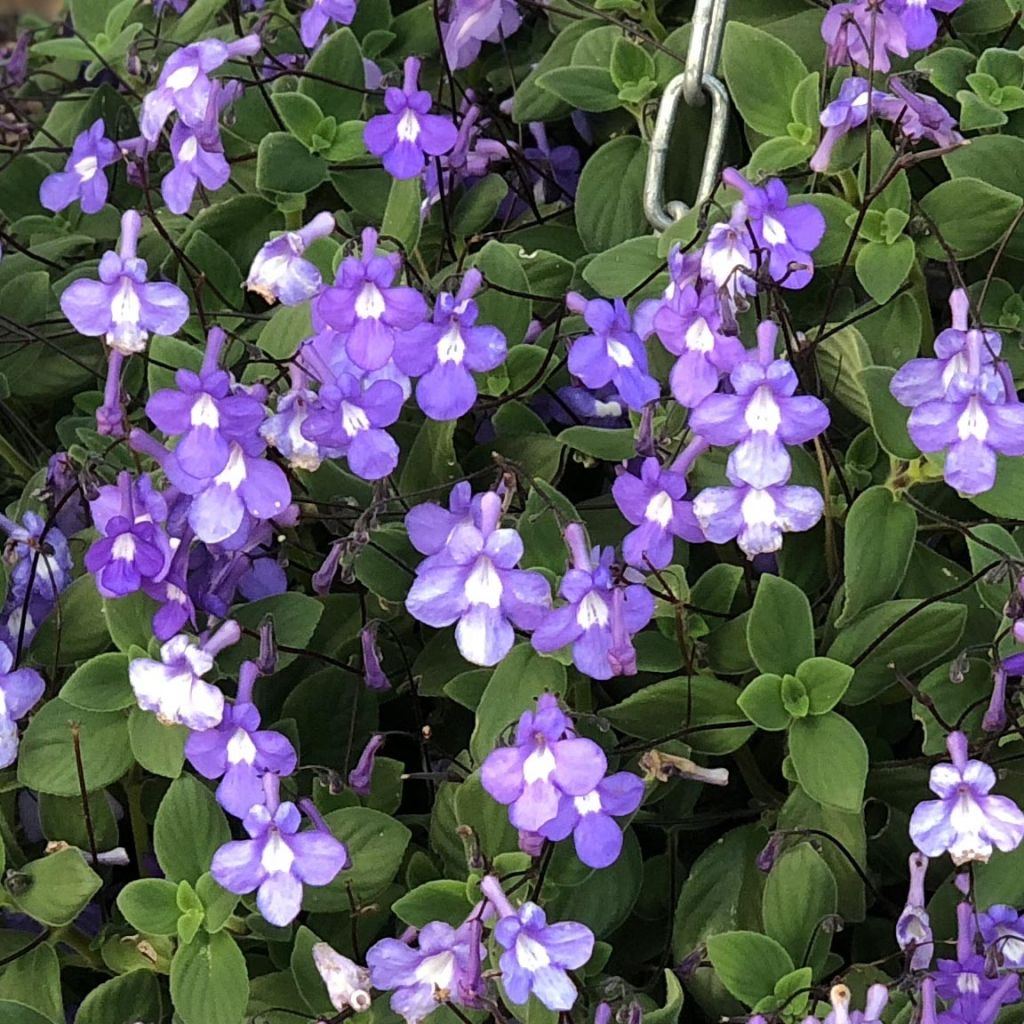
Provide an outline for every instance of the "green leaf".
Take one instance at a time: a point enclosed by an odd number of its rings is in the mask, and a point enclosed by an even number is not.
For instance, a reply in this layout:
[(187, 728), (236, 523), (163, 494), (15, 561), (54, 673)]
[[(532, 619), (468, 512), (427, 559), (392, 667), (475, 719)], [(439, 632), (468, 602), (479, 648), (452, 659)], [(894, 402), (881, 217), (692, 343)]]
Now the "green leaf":
[(278, 92), (271, 95), (272, 103), (288, 130), (305, 146), (310, 149), (314, 131), (325, 117), (314, 99), (299, 92)]
[(422, 884), (404, 895), (392, 905), (392, 912), (407, 925), (419, 928), (434, 920), (444, 921), (456, 927), (464, 921), (471, 908), (467, 899), (466, 885), (462, 882), (445, 879), (440, 879)]
[(800, 784), (810, 797), (820, 803), (843, 811), (858, 812), (862, 806), (868, 766), (867, 748), (857, 729), (847, 720), (833, 711), (822, 715), (804, 718), (793, 722), (789, 735), (789, 752)]
[(1001, 190), (1024, 197), (1024, 140), (1016, 135), (990, 134), (971, 139), (970, 145), (964, 146), (945, 155), (943, 161), (952, 178), (958, 180), (965, 178), (979, 179)]
[(858, 279), (868, 294), (879, 304), (885, 304), (905, 282), (916, 257), (914, 242), (906, 236), (900, 236), (895, 243), (870, 242), (863, 246), (857, 256), (855, 267)]
[(128, 652), (133, 645), (145, 649), (153, 635), (152, 628), (152, 618), (158, 607), (155, 601), (141, 590), (122, 598), (103, 600), (103, 614), (112, 640), (119, 651)]
[(845, 253), (851, 233), (849, 225), (856, 212), (853, 206), (839, 197), (826, 194), (816, 194), (800, 196), (800, 204), (807, 203), (818, 209), (826, 220), (826, 230), (822, 241), (812, 254), (816, 268), (830, 267), (840, 263)]
[(799, 664), (814, 655), (814, 628), (809, 601), (799, 587), (780, 577), (766, 574), (760, 580), (747, 626), (747, 639), (751, 654), (758, 668), (763, 672), (771, 672), (781, 675), (794, 672)]
[(71, 923), (99, 890), (102, 883), (100, 878), (86, 863), (80, 850), (69, 847), (26, 864), (13, 878), (9, 873), (5, 883), (9, 897), (18, 910), (43, 924), (55, 927), (62, 927)]
[(582, 272), (583, 279), (600, 295), (609, 298), (623, 297), (664, 269), (664, 260), (658, 256), (658, 240), (653, 235), (628, 239), (605, 251), (599, 252), (587, 263)]
[(405, 460), (398, 486), (403, 494), (414, 493), (454, 482), (460, 474), (453, 443), (456, 420), (442, 422), (428, 419), (421, 427)]
[(828, 950), (830, 930), (821, 926), (823, 918), (836, 912), (837, 890), (835, 879), (826, 863), (810, 844), (802, 843), (785, 853), (777, 860), (767, 878), (762, 903), (765, 932), (786, 950), (795, 964), (810, 964), (816, 974), (822, 970)]
[(677, 730), (694, 728), (686, 736), (686, 742), (693, 750), (701, 753), (722, 754), (731, 752), (742, 746), (754, 732), (753, 726), (739, 726), (734, 729), (701, 729), (697, 727), (741, 720), (742, 715), (737, 704), (738, 688), (708, 675), (696, 675), (690, 678), (680, 677), (662, 681), (645, 687), (602, 713), (615, 728), (629, 735), (648, 740), (655, 740)]
[(32, 718), (21, 742), (18, 763), (18, 780), (26, 787), (58, 796), (79, 796), (80, 788), (72, 737), (71, 722), (78, 722), (82, 762), (87, 789), (91, 791), (101, 789), (120, 779), (132, 764), (127, 732), (127, 716), (121, 712), (94, 712), (75, 707), (58, 697), (45, 704)]
[(300, 78), (298, 92), (314, 100), (324, 116), (333, 116), (339, 124), (359, 118), (362, 111), (365, 75), (359, 43), (349, 28), (341, 27), (330, 33), (311, 59), (307, 67), (309, 74)]
[(491, 240), (468, 263), (480, 271), (486, 284), (495, 286), (486, 288), (476, 296), (479, 313), (479, 323), (497, 326), (504, 334), (510, 348), (519, 344), (527, 333), (532, 315), (532, 302), (523, 295), (530, 293), (530, 284), (521, 260), (521, 250), (516, 246)]
[(823, 380), (827, 381), (830, 389), (846, 408), (864, 422), (869, 420), (869, 403), (860, 376), (861, 370), (872, 363), (871, 352), (857, 328), (848, 325), (826, 338), (815, 350), (818, 368)]
[[(791, 103), (791, 111), (794, 119), (798, 124), (811, 130), (816, 140), (819, 129), (819, 117), (820, 107), (819, 103), (821, 75), (816, 71), (807, 75), (794, 92)], [(791, 134), (794, 126), (790, 126)]]
[(842, 698), (849, 686), (854, 674), (854, 668), (826, 657), (814, 657), (802, 663), (796, 670), (796, 677), (803, 684), (809, 700), (809, 714), (820, 715), (832, 710)]
[(154, 847), (159, 864), (167, 877), (174, 882), (184, 880), (193, 884), (208, 871), (214, 852), (231, 838), (226, 818), (211, 791), (192, 776), (186, 775), (174, 780), (160, 804), (154, 824)]
[[(910, 675), (937, 660), (956, 645), (963, 633), (967, 612), (964, 605), (942, 602), (925, 605), (916, 600), (904, 599), (886, 602), (867, 611), (838, 632), (827, 653), (828, 657), (855, 667), (855, 675), (846, 696), (846, 704), (859, 704), (870, 700), (896, 682), (895, 671)], [(860, 661), (861, 655), (870, 648), (870, 653)]]
[(552, 658), (541, 656), (527, 642), (515, 645), (494, 671), (477, 708), (476, 724), (470, 743), (470, 750), (475, 762), (480, 763), (497, 744), (501, 733), (517, 721), (523, 712), (533, 708), (534, 699), (546, 691), (560, 696), (566, 690), (566, 669)]
[(235, 911), (239, 899), (237, 895), (222, 888), (208, 871), (199, 877), (196, 886), (196, 892), (204, 910), (205, 916), (203, 924), (206, 931), (212, 934), (221, 930)]
[(1020, 496), (1024, 487), (1024, 462), (1017, 458), (1000, 458), (995, 486), (987, 492), (969, 497), (971, 503), (991, 515), (1016, 519), (1020, 512)]
[(868, 413), (872, 427), (880, 445), (892, 456), (906, 460), (917, 458), (920, 453), (910, 438), (907, 429), (908, 409), (900, 405), (892, 395), (889, 387), (895, 371), (889, 367), (879, 366), (867, 366), (860, 370), (857, 379), (868, 403)]
[(494, 219), (509, 190), (507, 182), (498, 174), (487, 174), (466, 191), (459, 199), (452, 214), (452, 230), (459, 238), (466, 238), (485, 230)]
[(801, 681), (796, 676), (788, 674), (782, 677), (780, 693), (782, 702), (785, 709), (793, 718), (803, 718), (809, 713), (810, 703), (806, 690)]
[(759, 134), (767, 136), (786, 136), (792, 119), (789, 101), (808, 74), (805, 64), (792, 49), (778, 38), (753, 26), (730, 20), (726, 26), (722, 58), (724, 72), (731, 96), (745, 123)]
[(957, 47), (949, 46), (931, 53), (918, 60), (915, 66), (917, 70), (925, 72), (928, 76), (929, 83), (937, 90), (948, 97), (954, 97), (958, 90), (965, 88), (967, 75), (975, 68), (975, 56), (967, 50)]
[(60, 596), (57, 609), (44, 620), (33, 642), (33, 654), (43, 663), (64, 666), (89, 658), (104, 651), (109, 645), (109, 637), (102, 614), (102, 602), (90, 573), (75, 580)]
[(655, 67), (653, 59), (642, 47), (622, 36), (616, 39), (612, 51), (610, 66), (611, 77), (618, 90), (630, 84), (639, 82), (646, 78), (653, 79), (655, 75)]
[(135, 970), (128, 973), (103, 982), (94, 988), (85, 996), (75, 1018), (75, 1024), (135, 1024), (139, 1021), (156, 1021), (162, 1018), (160, 987), (155, 974), (145, 970)]
[(836, 621), (836, 627), (841, 629), (866, 610), (892, 598), (905, 577), (916, 537), (917, 516), (913, 509), (887, 487), (875, 485), (857, 497), (847, 515), (844, 543), (845, 600), (842, 613)]
[(100, 34), (105, 31), (110, 4), (108, 0), (69, 0), (72, 22), (76, 30), (87, 40), (91, 42)]
[(526, 124), (532, 121), (551, 121), (567, 116), (573, 107), (539, 84), (539, 79), (550, 70), (570, 65), (574, 49), (583, 36), (604, 24), (599, 18), (582, 18), (570, 23), (551, 40), (541, 54), (540, 59), (530, 72), (520, 83), (514, 94), (512, 117), (516, 124)]
[(174, 935), (177, 930), (177, 923), (180, 911), (176, 901), (177, 885), (166, 879), (139, 879), (128, 883), (117, 896), (117, 906), (129, 924), (139, 932), (154, 935)]
[(737, 704), (745, 716), (759, 728), (766, 731), (782, 731), (788, 727), (791, 717), (783, 703), (781, 691), (782, 679), (778, 674), (764, 673), (754, 678), (745, 688), (737, 699)]
[[(264, 618), (269, 617), (273, 624), (275, 639), (280, 646), (304, 650), (312, 637), (323, 614), (324, 604), (312, 597), (294, 591), (245, 603), (232, 609), (230, 614), (242, 627), (256, 632)], [(238, 643), (224, 651), (218, 658), (218, 666), (222, 672), (232, 675), (238, 672), (242, 661), (255, 659), (258, 655), (259, 640), (254, 636), (243, 636)], [(277, 669), (284, 669), (294, 661), (297, 655), (286, 651), (279, 651)]]
[(801, 142), (789, 136), (779, 136), (767, 140), (760, 144), (752, 155), (747, 170), (751, 175), (763, 175), (774, 174), (804, 164), (814, 152), (815, 146), (809, 143)]
[(175, 724), (166, 724), (160, 721), (157, 716), (138, 707), (133, 707), (129, 716), (129, 739), (134, 758), (143, 768), (157, 775), (173, 779), (180, 775), (184, 761), (184, 746), (190, 732), (187, 727)]
[(407, 253), (415, 249), (420, 234), (421, 222), (420, 210), (422, 199), (422, 187), (420, 179), (418, 177), (407, 179), (396, 179), (392, 182), (381, 227), (382, 237), (396, 240)]
[(644, 1024), (677, 1024), (683, 1005), (683, 988), (674, 971), (665, 968), (664, 973), (666, 992), (666, 1000), (664, 1006), (651, 1010), (645, 1010), (643, 1017)]
[(537, 85), (572, 107), (595, 113), (614, 110), (621, 105), (617, 89), (608, 68), (574, 65), (546, 71), (537, 78)]
[[(956, 256), (963, 259), (974, 257), (992, 247), (1002, 238), (1024, 200), (1018, 196), (995, 187), (978, 178), (962, 177), (954, 181), (944, 182), (933, 189), (921, 200), (920, 208), (938, 226), (943, 238)], [(934, 239), (925, 239), (920, 245), (927, 256), (941, 260), (947, 258), (945, 251)]]
[(0, 976), (0, 1001), (8, 999), (19, 1002), (43, 1014), (52, 1022), (63, 1024), (65, 1017), (60, 973), (61, 967), (55, 947), (45, 944), (19, 956), (7, 965)]
[[(580, 177), (576, 199), (576, 223), (583, 245), (591, 252), (602, 252), (624, 241), (650, 232), (643, 210), (641, 195), (647, 160), (647, 145), (635, 136), (622, 136), (605, 143), (588, 159)], [(616, 202), (607, 201), (612, 194), (618, 198)]]
[(558, 436), (558, 440), (565, 444), (570, 448), (585, 455), (602, 460), (616, 462), (632, 458), (636, 452), (636, 438), (632, 428), (616, 429), (582, 426), (573, 426), (565, 429)]
[(718, 977), (729, 992), (747, 1006), (752, 1007), (765, 996), (771, 995), (778, 980), (792, 971), (794, 966), (788, 952), (777, 942), (768, 936), (749, 931), (732, 931), (710, 936), (707, 941), (708, 956)]
[(216, 15), (225, 5), (228, 0), (195, 0), (185, 14), (177, 19), (177, 23), (173, 26), (170, 37), (173, 42), (179, 45), (184, 45), (193, 42), (203, 35), (211, 25)]
[(170, 991), (174, 1007), (184, 1024), (241, 1024), (249, 998), (249, 982), (245, 959), (235, 940), (225, 931), (210, 935), (200, 932), (192, 943), (179, 947), (173, 958), (170, 973)]
[(256, 173), (256, 185), (258, 189), (281, 194), (304, 194), (311, 191), (327, 178), (327, 166), (322, 158), (314, 155), (293, 135), (283, 132), (271, 132), (262, 138), (257, 152)]
[[(973, 572), (978, 573), (997, 564), (1005, 567), (1011, 577), (1017, 572), (1023, 559), (1018, 543), (1006, 529), (994, 523), (982, 523), (972, 528), (968, 536), (968, 548)], [(975, 586), (984, 604), (998, 615), (1003, 615), (1007, 600), (1007, 583), (989, 584), (983, 580)], [(1000, 550), (1006, 557), (999, 557)]]
[(129, 658), (127, 654), (111, 653), (94, 657), (77, 668), (62, 688), (60, 694), (62, 699), (75, 707), (98, 712), (121, 710), (135, 705), (135, 699), (128, 676), (128, 666)]

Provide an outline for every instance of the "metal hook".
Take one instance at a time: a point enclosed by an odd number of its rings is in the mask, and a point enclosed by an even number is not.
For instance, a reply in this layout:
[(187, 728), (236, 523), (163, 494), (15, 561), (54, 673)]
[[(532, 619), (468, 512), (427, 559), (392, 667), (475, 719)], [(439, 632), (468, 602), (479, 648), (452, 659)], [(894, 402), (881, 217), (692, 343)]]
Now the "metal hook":
[(684, 97), (690, 106), (703, 106), (705, 102), (702, 86), (705, 75), (715, 75), (722, 44), (726, 19), (727, 0), (697, 0), (691, 24), (691, 33), (684, 73)]

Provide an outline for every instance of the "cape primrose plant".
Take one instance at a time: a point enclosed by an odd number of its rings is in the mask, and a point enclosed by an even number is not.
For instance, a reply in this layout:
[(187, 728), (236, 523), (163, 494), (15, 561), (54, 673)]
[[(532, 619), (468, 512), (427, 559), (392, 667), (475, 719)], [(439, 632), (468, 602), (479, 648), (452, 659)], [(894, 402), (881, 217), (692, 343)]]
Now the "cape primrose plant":
[(1008, 1024), (1024, 1010), (1024, 403), (1024, 28), (1016, 0), (229, 0), (53, 0), (0, 23), (0, 1024), (612, 1024)]

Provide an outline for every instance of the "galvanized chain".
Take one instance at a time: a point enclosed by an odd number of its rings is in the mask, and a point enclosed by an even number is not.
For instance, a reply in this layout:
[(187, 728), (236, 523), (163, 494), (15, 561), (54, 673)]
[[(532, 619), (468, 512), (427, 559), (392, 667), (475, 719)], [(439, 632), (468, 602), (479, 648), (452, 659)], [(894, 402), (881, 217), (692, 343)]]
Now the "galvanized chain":
[(702, 107), (711, 98), (711, 120), (695, 205), (699, 206), (713, 195), (718, 182), (728, 121), (729, 101), (727, 90), (716, 74), (726, 19), (727, 0), (696, 0), (691, 36), (684, 70), (670, 81), (662, 96), (650, 145), (643, 194), (645, 215), (655, 230), (664, 231), (684, 216), (692, 207), (679, 200), (666, 200), (664, 192), (665, 174), (672, 134), (681, 100), (691, 107)]

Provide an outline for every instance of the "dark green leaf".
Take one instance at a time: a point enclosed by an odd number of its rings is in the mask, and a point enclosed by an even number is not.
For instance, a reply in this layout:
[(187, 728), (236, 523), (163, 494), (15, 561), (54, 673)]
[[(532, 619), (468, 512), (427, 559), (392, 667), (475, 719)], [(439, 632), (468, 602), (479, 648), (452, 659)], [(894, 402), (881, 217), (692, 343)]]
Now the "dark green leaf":
[(781, 675), (794, 672), (799, 664), (814, 655), (814, 629), (809, 600), (797, 586), (778, 576), (763, 575), (760, 580), (747, 626), (747, 641), (755, 663), (762, 672), (771, 672)]
[(790, 755), (801, 786), (813, 800), (842, 811), (855, 812), (861, 809), (868, 766), (868, 752), (863, 740), (854, 726), (847, 720), (833, 711), (821, 715), (799, 719), (792, 724), (789, 735)]
[(167, 877), (174, 882), (184, 880), (194, 884), (208, 870), (214, 852), (231, 838), (227, 820), (210, 789), (188, 774), (174, 780), (160, 804), (154, 824), (154, 848), (161, 867)]
[(708, 956), (718, 977), (729, 992), (750, 1008), (767, 995), (771, 995), (778, 980), (793, 970), (792, 960), (783, 947), (769, 936), (749, 931), (731, 931), (710, 936), (707, 941)]

